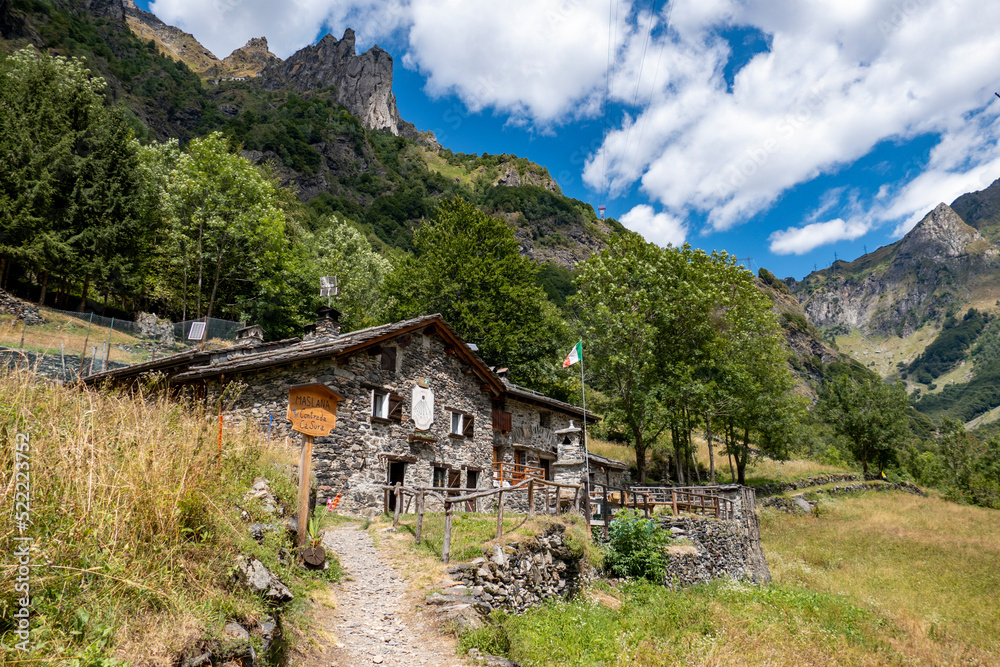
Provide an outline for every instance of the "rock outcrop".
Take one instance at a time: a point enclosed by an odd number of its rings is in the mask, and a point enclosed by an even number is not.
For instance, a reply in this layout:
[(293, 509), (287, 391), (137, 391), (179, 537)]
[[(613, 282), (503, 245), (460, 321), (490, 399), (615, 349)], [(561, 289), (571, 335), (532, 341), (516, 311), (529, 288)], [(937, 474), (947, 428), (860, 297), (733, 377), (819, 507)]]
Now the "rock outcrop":
[(246, 45), (234, 51), (222, 61), (222, 77), (237, 78), (255, 77), (269, 65), (282, 62), (277, 56), (269, 51), (266, 37), (251, 38)]
[(374, 129), (385, 129), (397, 135), (404, 129), (392, 91), (393, 61), (391, 56), (377, 45), (360, 55), (355, 54), (355, 35), (353, 30), (347, 28), (341, 41), (328, 34), (315, 45), (303, 48), (284, 61), (270, 64), (259, 76), (262, 85), (269, 90), (289, 87), (301, 92), (333, 87), (337, 90), (337, 102), (343, 105), (367, 127)]
[(959, 302), (984, 276), (988, 276), (997, 266), (1000, 252), (974, 228), (968, 225), (948, 205), (941, 203), (899, 241), (849, 263), (839, 262), (829, 269), (813, 273), (800, 283), (791, 282), (791, 286), (812, 323), (821, 326), (842, 326), (870, 333), (907, 335), (916, 329), (928, 318), (942, 315), (952, 303)]

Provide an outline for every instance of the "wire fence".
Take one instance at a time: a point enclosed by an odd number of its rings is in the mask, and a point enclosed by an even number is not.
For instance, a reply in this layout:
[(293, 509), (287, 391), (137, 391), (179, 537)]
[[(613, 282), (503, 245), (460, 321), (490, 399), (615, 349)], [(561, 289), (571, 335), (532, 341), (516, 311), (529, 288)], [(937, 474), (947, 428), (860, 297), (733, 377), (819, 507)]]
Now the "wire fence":
[[(72, 380), (109, 369), (127, 366), (182, 352), (200, 345), (224, 344), (235, 339), (243, 323), (213, 318), (204, 318), (175, 323), (144, 313), (137, 322), (94, 314), (44, 308), (39, 310), (42, 320), (39, 324), (36, 318), (19, 319), (8, 315), (0, 315), (0, 366), (29, 366), (41, 374), (67, 380)], [(191, 339), (192, 329), (196, 335), (203, 327), (204, 335)]]

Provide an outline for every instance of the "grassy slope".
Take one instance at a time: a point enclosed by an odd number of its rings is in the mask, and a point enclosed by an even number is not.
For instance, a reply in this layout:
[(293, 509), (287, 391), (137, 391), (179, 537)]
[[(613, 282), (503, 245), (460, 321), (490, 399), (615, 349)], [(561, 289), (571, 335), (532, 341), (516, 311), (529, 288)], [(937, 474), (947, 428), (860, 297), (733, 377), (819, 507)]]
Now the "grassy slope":
[[(34, 540), (31, 552), (31, 654), (15, 656), (42, 665), (70, 656), (81, 657), (81, 664), (99, 664), (103, 658), (122, 657), (139, 664), (169, 664), (179, 651), (190, 651), (210, 637), (220, 638), (226, 619), (254, 620), (269, 611), (262, 601), (231, 581), (233, 559), (237, 553), (253, 553), (275, 571), (301, 599), (314, 580), (302, 578), (293, 561), (282, 567), (276, 553), (285, 545), (276, 533), (260, 546), (251, 539), (240, 517), (240, 506), (256, 520), (267, 520), (258, 501), (249, 502), (243, 497), (256, 475), (271, 478), (273, 489), (286, 504), (294, 506), (295, 490), (286, 470), (293, 454), (266, 444), (255, 430), (226, 427), (223, 434), (221, 470), (217, 458), (217, 428), (215, 419), (166, 400), (78, 390), (41, 382), (28, 375), (0, 374), (0, 504), (0, 549), (10, 555), (18, 532), (12, 518), (15, 488), (13, 477), (15, 435), (30, 435), (31, 524), (27, 532)], [(0, 664), (14, 658), (11, 616), (16, 605), (13, 559), (0, 560)], [(299, 603), (294, 601), (284, 620), (294, 626)]]
[(956, 505), (934, 497), (923, 498), (904, 494), (869, 494), (862, 497), (822, 501), (820, 519), (765, 512), (762, 524), (764, 546), (776, 583), (799, 586), (852, 600), (887, 618), (895, 628), (890, 640), (893, 648), (919, 664), (992, 663), (1000, 659), (1000, 644), (995, 629), (1000, 621), (1000, 608), (995, 603), (995, 592), (1000, 589), (1000, 575), (995, 566), (1000, 560), (1000, 531), (997, 511)]

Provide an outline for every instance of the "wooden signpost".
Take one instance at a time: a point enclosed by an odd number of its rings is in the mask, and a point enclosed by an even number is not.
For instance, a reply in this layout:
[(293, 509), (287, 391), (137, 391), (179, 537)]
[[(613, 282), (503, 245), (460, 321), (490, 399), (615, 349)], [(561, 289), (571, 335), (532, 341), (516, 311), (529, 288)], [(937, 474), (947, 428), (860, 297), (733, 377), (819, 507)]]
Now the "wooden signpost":
[(307, 536), (309, 505), (309, 486), (313, 441), (314, 436), (326, 436), (335, 428), (337, 404), (344, 399), (322, 383), (310, 383), (299, 385), (288, 386), (289, 396), (286, 418), (291, 422), (292, 429), (303, 434), (303, 441), (301, 446), (299, 468), (298, 546), (302, 547), (306, 544)]

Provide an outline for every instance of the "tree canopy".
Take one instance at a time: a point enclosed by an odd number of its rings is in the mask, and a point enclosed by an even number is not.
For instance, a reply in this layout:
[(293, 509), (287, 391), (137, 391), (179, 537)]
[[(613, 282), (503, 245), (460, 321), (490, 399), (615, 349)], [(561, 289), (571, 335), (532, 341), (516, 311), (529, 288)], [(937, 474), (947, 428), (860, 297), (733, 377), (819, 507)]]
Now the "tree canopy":
[(465, 340), (478, 346), (480, 355), (490, 364), (507, 366), (517, 381), (543, 384), (554, 375), (559, 350), (568, 338), (555, 308), (535, 281), (538, 266), (520, 254), (513, 232), (502, 219), (490, 217), (462, 199), (443, 201), (432, 219), (424, 222), (414, 235), (415, 254), (401, 262), (388, 281), (388, 295), (395, 300), (391, 313), (398, 319), (439, 312)]
[[(639, 480), (645, 482), (647, 449), (669, 432), (674, 446), (676, 475), (681, 483), (692, 452), (690, 432), (703, 417), (710, 429), (712, 415), (722, 417), (729, 434), (740, 426), (746, 451), (750, 434), (776, 446), (779, 440), (775, 415), (782, 412), (791, 383), (777, 323), (770, 312), (768, 300), (755, 287), (751, 276), (724, 253), (707, 254), (689, 247), (662, 249), (634, 234), (611, 238), (608, 249), (581, 263), (576, 283), (579, 292), (570, 300), (577, 311), (589, 366), (595, 382), (610, 399), (609, 423), (619, 426), (636, 450)], [(735, 436), (729, 440), (730, 450), (738, 448)]]
[(0, 212), (0, 257), (42, 275), (40, 301), (44, 301), (49, 273), (84, 277), (87, 285), (92, 278), (106, 293), (113, 288), (120, 294), (134, 293), (141, 284), (141, 268), (148, 258), (153, 221), (145, 184), (138, 167), (138, 145), (134, 142), (122, 108), (106, 109), (103, 98), (104, 79), (92, 76), (81, 59), (38, 54), (30, 46), (14, 53), (0, 65)]

